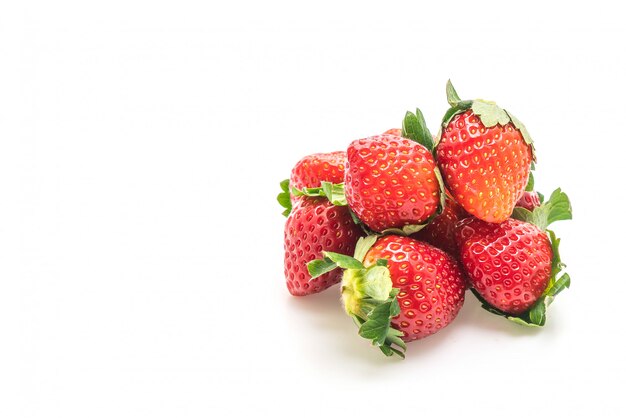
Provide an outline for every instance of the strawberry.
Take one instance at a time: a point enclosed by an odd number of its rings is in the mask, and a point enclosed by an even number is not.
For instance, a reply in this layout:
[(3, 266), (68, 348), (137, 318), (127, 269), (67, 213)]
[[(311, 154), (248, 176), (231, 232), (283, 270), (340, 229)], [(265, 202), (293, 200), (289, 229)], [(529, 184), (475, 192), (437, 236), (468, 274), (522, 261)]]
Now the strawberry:
[(541, 206), (540, 198), (538, 193), (534, 191), (525, 191), (517, 202), (515, 207), (521, 207), (531, 211), (535, 208)]
[(350, 145), (347, 152), (348, 158), (345, 180), (345, 193), (348, 204), (357, 217), (372, 230), (380, 232), (390, 229), (402, 229), (406, 233), (414, 232), (436, 215), (440, 204), (440, 183), (438, 179), (438, 172), (432, 155), (427, 148), (412, 140), (391, 135), (384, 134), (354, 141)]
[(336, 152), (312, 154), (304, 157), (296, 163), (292, 170), (290, 179), (282, 181), (280, 184), (282, 191), (277, 197), (278, 202), (285, 208), (283, 215), (287, 217), (292, 209), (293, 204), (299, 202), (300, 197), (293, 194), (293, 189), (301, 190), (307, 188), (319, 188), (322, 182), (326, 182), (338, 184), (343, 183), (346, 163), (346, 155), (345, 151), (334, 151)]
[(358, 241), (354, 257), (324, 251), (324, 258), (310, 262), (308, 267), (313, 277), (340, 267), (345, 269), (342, 280), (342, 299), (345, 310), (359, 327), (359, 335), (370, 340), (387, 356), (397, 354), (404, 358), (405, 343), (432, 335), (448, 325), (457, 315), (464, 302), (465, 282), (457, 263), (446, 253), (427, 244), (405, 236), (387, 235), (382, 237), (371, 235)]
[(410, 236), (413, 238), (424, 241), (447, 252), (447, 253), (456, 257), (458, 250), (455, 233), (457, 224), (461, 220), (469, 216), (462, 207), (447, 195), (445, 206), (442, 213), (436, 217), (423, 229)]
[(470, 214), (485, 221), (498, 223), (506, 220), (511, 214), (527, 183), (534, 154), (531, 138), (523, 124), (509, 112), (499, 107), (495, 103), (481, 100), (461, 101), (449, 80), (447, 87), (448, 101), (451, 107), (444, 116), (439, 137), (436, 147), (436, 156), (445, 183), (456, 201)]
[(310, 261), (322, 257), (322, 251), (353, 252), (357, 241), (364, 234), (362, 230), (354, 221), (347, 206), (338, 206), (329, 200), (324, 193), (320, 192), (319, 197), (302, 196), (300, 201), (289, 215), (285, 224), (284, 237), (284, 270), (289, 292), (295, 296), (303, 296), (319, 292), (339, 282), (341, 275), (337, 272), (330, 272), (312, 280), (305, 265)]
[(346, 161), (346, 151), (337, 151), (328, 153), (319, 153), (306, 156), (299, 161), (292, 169), (290, 180), (290, 186), (299, 189), (320, 187), (322, 181), (326, 181), (332, 183), (342, 183), (344, 180), (344, 176)]
[(571, 205), (566, 194), (557, 189), (546, 203), (538, 207), (532, 212), (522, 208), (516, 208), (513, 214), (517, 219), (509, 219), (499, 224), (489, 223), (472, 217), (461, 221), (457, 233), (457, 238), (460, 249), (460, 258), (473, 291), (488, 310), (523, 324), (541, 326), (545, 324), (547, 307), (558, 293), (570, 284), (570, 279), (567, 273), (560, 275), (563, 267), (558, 250), (559, 240), (552, 231), (545, 229), (552, 222), (558, 220), (571, 219)]
[(382, 134), (385, 134), (397, 136), (402, 136), (402, 129), (396, 128), (391, 128), (393, 129), (389, 129)]

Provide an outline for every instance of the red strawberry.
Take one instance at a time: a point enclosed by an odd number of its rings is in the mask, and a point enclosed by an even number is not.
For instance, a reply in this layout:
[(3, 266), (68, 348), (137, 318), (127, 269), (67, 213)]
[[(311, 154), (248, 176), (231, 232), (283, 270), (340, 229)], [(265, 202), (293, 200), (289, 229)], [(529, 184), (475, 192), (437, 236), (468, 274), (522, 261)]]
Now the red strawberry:
[(285, 208), (283, 215), (287, 216), (292, 209), (292, 205), (299, 201), (300, 197), (296, 196), (292, 193), (294, 189), (301, 191), (306, 188), (319, 188), (322, 182), (327, 182), (336, 184), (343, 183), (344, 179), (346, 160), (346, 155), (345, 151), (337, 151), (328, 153), (319, 153), (306, 156), (296, 163), (292, 170), (290, 180), (285, 180), (280, 183), (282, 191), (277, 197), (278, 202)]
[(325, 258), (308, 264), (313, 275), (326, 272), (338, 266), (346, 269), (342, 281), (342, 297), (345, 310), (355, 321), (360, 328), (359, 333), (362, 337), (369, 339), (387, 355), (397, 354), (403, 357), (404, 343), (432, 335), (449, 324), (457, 315), (464, 301), (465, 282), (455, 261), (444, 252), (427, 244), (404, 236), (390, 235), (380, 237), (373, 235), (359, 241), (355, 253), (355, 258), (335, 253), (324, 252)]
[(538, 193), (534, 191), (525, 191), (517, 202), (515, 207), (521, 207), (531, 211), (535, 208), (541, 205), (540, 199)]
[(464, 219), (469, 216), (461, 206), (447, 195), (444, 211), (436, 217), (423, 229), (410, 236), (413, 238), (424, 241), (447, 252), (447, 253), (456, 257), (458, 252), (458, 248), (455, 235), (457, 224), (460, 220)]
[(402, 136), (402, 129), (396, 128), (391, 128), (393, 129), (389, 129), (382, 134), (385, 134), (397, 136), (403, 137)]
[(327, 153), (320, 153), (309, 155), (301, 159), (293, 168), (290, 179), (290, 186), (299, 189), (320, 187), (321, 181), (326, 181), (332, 183), (342, 183), (344, 180), (344, 176), (346, 161), (346, 152), (342, 151)]
[(306, 266), (309, 261), (322, 257), (322, 251), (328, 251), (352, 253), (359, 237), (364, 235), (363, 231), (354, 221), (347, 206), (335, 206), (326, 198), (304, 196), (298, 205), (294, 207), (285, 224), (284, 241), (285, 256), (284, 267), (288, 290), (292, 295), (303, 296), (319, 292), (339, 282), (341, 278), (340, 272), (336, 271), (330, 272), (312, 280)]
[(455, 199), (468, 213), (488, 222), (503, 222), (510, 216), (527, 183), (533, 158), (532, 141), (524, 125), (509, 112), (500, 108), (494, 103), (481, 100), (461, 101), (449, 81), (447, 90), (450, 107), (443, 120), (440, 140), (436, 147), (436, 156), (445, 183)]
[(345, 191), (347, 202), (359, 219), (374, 231), (382, 231), (392, 228), (406, 228), (410, 230), (414, 226), (424, 223), (435, 214), (440, 203), (440, 185), (437, 178), (435, 162), (430, 152), (423, 146), (411, 140), (390, 135), (380, 135), (352, 142), (348, 149), (348, 163), (346, 168)]
[(567, 274), (557, 277), (562, 267), (558, 250), (559, 241), (552, 231), (544, 232), (545, 227), (552, 221), (563, 219), (571, 219), (571, 208), (568, 197), (558, 189), (554, 192), (549, 201), (532, 212), (522, 209), (513, 214), (526, 220), (509, 219), (499, 224), (489, 223), (473, 218), (461, 221), (457, 234), (460, 251), (460, 260), (467, 274), (471, 286), (491, 311), (512, 318), (518, 322), (542, 326), (545, 322), (545, 309), (557, 293), (569, 285), (569, 278)]

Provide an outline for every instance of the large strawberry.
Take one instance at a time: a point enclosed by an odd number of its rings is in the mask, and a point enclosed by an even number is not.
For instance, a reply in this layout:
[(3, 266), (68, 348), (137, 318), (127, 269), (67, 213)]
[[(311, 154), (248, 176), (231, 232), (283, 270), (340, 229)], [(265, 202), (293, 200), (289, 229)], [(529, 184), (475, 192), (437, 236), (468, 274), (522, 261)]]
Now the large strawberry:
[(465, 282), (455, 261), (446, 253), (427, 244), (405, 236), (389, 235), (381, 237), (373, 235), (359, 240), (353, 257), (324, 251), (324, 258), (310, 263), (308, 267), (313, 277), (340, 267), (345, 269), (342, 280), (342, 298), (345, 309), (359, 327), (359, 335), (370, 340), (388, 356), (395, 354), (404, 357), (405, 343), (432, 335), (446, 326), (456, 317), (464, 301)]
[(445, 207), (442, 213), (437, 216), (424, 228), (411, 236), (416, 239), (424, 241), (451, 254), (451, 255), (456, 256), (458, 252), (458, 247), (456, 241), (456, 233), (457, 223), (468, 216), (464, 209), (449, 196), (446, 196)]
[[(326, 193), (319, 189), (311, 190), (295, 191), (301, 195), (299, 204), (295, 205), (286, 222), (284, 233), (284, 270), (288, 289), (291, 294), (297, 296), (303, 296), (319, 292), (339, 282), (341, 275), (337, 272), (330, 272), (312, 280), (306, 266), (309, 261), (322, 257), (322, 251), (344, 252), (349, 253), (354, 251), (357, 240), (365, 234), (355, 222), (347, 206), (332, 196), (332, 184), (324, 182), (322, 186), (328, 189)], [(310, 197), (316, 195), (321, 197)]]
[(557, 189), (551, 196), (549, 201), (538, 207), (533, 212), (517, 207), (512, 215), (519, 219), (509, 219), (499, 224), (488, 223), (475, 218), (469, 218), (461, 222), (457, 234), (460, 250), (460, 260), (467, 274), (472, 289), (488, 310), (523, 324), (541, 326), (545, 324), (547, 307), (559, 292), (569, 286), (570, 280), (568, 273), (560, 273), (563, 267), (558, 250), (559, 242), (554, 233), (545, 228), (553, 221), (567, 219), (571, 219), (571, 206), (566, 194)]
[[(348, 148), (348, 160), (345, 179), (345, 192), (347, 201), (351, 209), (364, 224), (374, 231), (380, 232), (391, 229), (400, 229), (407, 233), (415, 232), (436, 215), (440, 206), (441, 184), (438, 178), (439, 174), (432, 155), (426, 147), (412, 140), (392, 135), (384, 134), (354, 141)], [(428, 134), (430, 142), (433, 138)]]
[(461, 100), (449, 80), (447, 90), (448, 101), (451, 107), (446, 113), (442, 122), (439, 140), (436, 145), (436, 157), (445, 183), (455, 199), (469, 214), (488, 222), (503, 222), (510, 216), (527, 183), (534, 154), (531, 138), (523, 124), (509, 112), (499, 107), (493, 102), (481, 100)]

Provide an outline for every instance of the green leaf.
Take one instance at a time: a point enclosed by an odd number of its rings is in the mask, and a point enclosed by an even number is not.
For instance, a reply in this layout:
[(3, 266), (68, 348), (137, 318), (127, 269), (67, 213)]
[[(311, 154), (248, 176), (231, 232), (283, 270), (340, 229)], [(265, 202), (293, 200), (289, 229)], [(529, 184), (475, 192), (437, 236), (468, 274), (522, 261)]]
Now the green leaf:
[(437, 216), (438, 215), (443, 212), (444, 208), (445, 210), (446, 199), (445, 184), (442, 175), (438, 166), (436, 166), (434, 170), (435, 175), (438, 182), (439, 188), (439, 200), (440, 198), (439, 207), (437, 212)]
[(333, 270), (339, 266), (331, 260), (327, 258), (319, 259), (310, 261), (307, 265), (307, 269), (310, 274), (312, 279), (314, 279), (328, 272)]
[(292, 188), (291, 193), (295, 196), (322, 197), (326, 197), (334, 206), (347, 206), (343, 183), (334, 184), (329, 182), (321, 181), (321, 187), (300, 189)]
[(364, 237), (359, 238), (355, 247), (354, 258), (362, 263), (364, 261), (366, 254), (369, 250), (375, 243), (379, 237), (378, 235), (369, 235)]
[(478, 116), (485, 127), (492, 127), (498, 124), (503, 126), (511, 122), (510, 118), (506, 111), (505, 111), (493, 102), (481, 100), (474, 100), (472, 106), (472, 111)]
[(525, 191), (529, 191), (529, 192), (533, 191), (534, 187), (534, 178), (532, 170), (529, 174), (529, 176), (528, 181), (526, 186)]
[(359, 290), (369, 297), (373, 299), (382, 301), (387, 300), (392, 289), (392, 284), (390, 272), (388, 268), (384, 266), (375, 265), (366, 269)]
[(379, 266), (387, 267), (388, 263), (388, 260), (383, 258), (382, 259), (378, 259), (376, 262), (376, 265)]
[(402, 136), (410, 139), (422, 145), (430, 151), (432, 152), (434, 146), (432, 133), (428, 129), (423, 115), (419, 108), (417, 108), (415, 113), (407, 112), (402, 124)]
[(372, 340), (375, 345), (381, 346), (385, 341), (390, 325), (390, 317), (391, 301), (379, 305), (370, 312), (365, 323), (361, 327), (358, 334), (364, 338)]
[(409, 236), (410, 235), (418, 232), (427, 226), (427, 223), (423, 223), (425, 224), (407, 225), (403, 226), (401, 230), (403, 235)]
[(551, 288), (547, 290), (546, 295), (551, 297), (555, 297), (557, 295), (563, 290), (570, 287), (570, 277), (568, 273), (564, 273), (554, 284)]
[(333, 252), (323, 251), (322, 253), (324, 257), (329, 259), (340, 267), (344, 269), (365, 269), (362, 263), (353, 257)]
[(533, 223), (533, 219), (534, 219), (532, 211), (522, 207), (515, 207), (511, 216), (513, 218), (522, 221), (530, 223)]
[[(524, 139), (527, 144), (532, 145), (533, 141), (525, 125), (510, 112), (506, 111), (512, 123), (515, 127), (517, 129), (520, 131)], [(535, 151), (534, 150), (534, 146), (533, 147), (533, 151)], [(533, 157), (535, 153), (533, 152)]]
[(281, 180), (280, 185), (282, 192), (278, 194), (277, 199), (278, 203), (285, 209), (282, 213), (286, 218), (289, 215), (292, 209), (291, 197), (289, 189), (289, 179), (286, 179), (282, 181)]
[(537, 301), (531, 308), (528, 313), (530, 321), (530, 323), (540, 326), (545, 325), (546, 319), (546, 311), (547, 305), (546, 307), (545, 297), (540, 297)]
[(453, 107), (457, 105), (461, 100), (453, 85), (452, 84), (450, 78), (447, 82), (446, 86), (446, 90), (447, 100), (450, 106)]
[(515, 208), (513, 212), (512, 217), (516, 219), (531, 223), (544, 230), (552, 223), (559, 220), (565, 220), (572, 219), (572, 210), (570, 201), (567, 195), (558, 188), (551, 195), (548, 201), (543, 203), (531, 212), (523, 208)]
[(548, 201), (545, 205), (549, 206), (547, 217), (547, 225), (559, 220), (568, 220), (572, 219), (572, 209), (570, 201), (567, 195), (558, 188), (551, 195)]
[[(442, 120), (442, 128), (445, 128), (453, 118), (456, 115), (464, 112), (472, 107), (472, 101), (466, 100), (467, 101), (462, 101), (453, 106), (446, 111)], [(438, 135), (439, 139), (441, 135), (440, 132)]]
[(334, 184), (323, 180), (321, 184), (323, 192), (328, 199), (333, 205), (338, 206), (347, 206), (346, 196), (345, 198), (344, 183)]
[(349, 212), (353, 221), (356, 225), (358, 225), (362, 224), (362, 222), (350, 208), (349, 211)]

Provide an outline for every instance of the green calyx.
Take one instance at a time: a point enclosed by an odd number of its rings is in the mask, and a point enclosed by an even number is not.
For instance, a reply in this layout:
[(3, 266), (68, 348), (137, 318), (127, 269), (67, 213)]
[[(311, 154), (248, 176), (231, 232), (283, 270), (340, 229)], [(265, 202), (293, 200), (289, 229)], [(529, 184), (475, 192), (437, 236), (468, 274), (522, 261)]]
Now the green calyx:
[(568, 273), (563, 272), (565, 265), (561, 260), (559, 249), (560, 239), (558, 239), (553, 231), (547, 230), (547, 232), (551, 245), (553, 255), (552, 259), (551, 274), (546, 288), (542, 294), (534, 304), (525, 312), (518, 316), (513, 316), (489, 305), (478, 293), (475, 289), (470, 289), (482, 303), (482, 307), (492, 313), (505, 317), (509, 320), (518, 324), (531, 327), (541, 327), (545, 325), (546, 321), (546, 312), (548, 307), (559, 293), (570, 286), (570, 277)]
[(301, 189), (291, 188), (291, 193), (295, 196), (324, 197), (326, 197), (334, 206), (346, 206), (347, 204), (343, 183), (334, 184), (330, 182), (322, 181), (321, 183), (321, 187), (313, 188), (306, 188)]
[(359, 335), (369, 340), (387, 356), (397, 355), (403, 358), (406, 345), (401, 338), (404, 333), (391, 327), (391, 319), (400, 313), (400, 309), (397, 299), (398, 289), (393, 288), (390, 273), (385, 259), (380, 259), (373, 265), (366, 267), (363, 263), (366, 253), (377, 240), (378, 235), (372, 235), (359, 239), (353, 257), (331, 252), (323, 252), (324, 258), (320, 260), (314, 260), (308, 263), (307, 267), (313, 279), (320, 275), (339, 267), (344, 269), (341, 288), (343, 305), (347, 314), (352, 317), (359, 328)]
[(500, 107), (494, 102), (480, 99), (472, 100), (461, 100), (450, 80), (448, 80), (446, 87), (447, 100), (450, 107), (443, 117), (440, 130), (435, 141), (435, 146), (440, 141), (442, 132), (456, 115), (471, 109), (473, 113), (477, 115), (485, 127), (489, 128), (498, 125), (503, 126), (510, 123), (519, 130), (526, 143), (531, 146), (532, 154), (534, 160), (535, 156), (534, 147), (532, 139), (524, 124), (520, 121), (508, 111)]
[(280, 205), (286, 209), (281, 213), (286, 217), (289, 215), (292, 209), (292, 205), (291, 200), (289, 183), (290, 183), (289, 179), (286, 179), (280, 182), (280, 186), (282, 191), (277, 195), (277, 200)]
[(558, 188), (551, 195), (548, 201), (544, 202), (538, 207), (531, 211), (527, 209), (519, 207), (515, 208), (511, 217), (515, 219), (531, 223), (545, 231), (548, 226), (552, 223), (559, 220), (568, 220), (572, 219), (572, 209), (570, 201), (567, 195)]
[(402, 123), (402, 136), (410, 139), (422, 145), (432, 153), (434, 146), (433, 136), (428, 129), (423, 115), (420, 109), (418, 107), (414, 113), (407, 111), (404, 119)]

